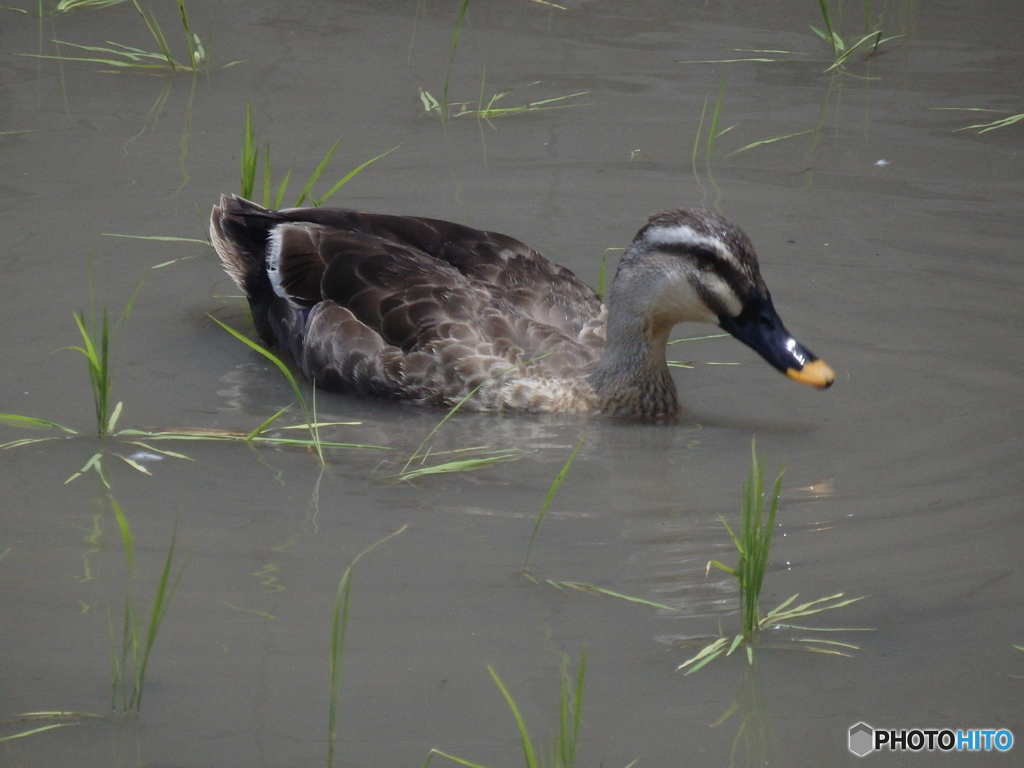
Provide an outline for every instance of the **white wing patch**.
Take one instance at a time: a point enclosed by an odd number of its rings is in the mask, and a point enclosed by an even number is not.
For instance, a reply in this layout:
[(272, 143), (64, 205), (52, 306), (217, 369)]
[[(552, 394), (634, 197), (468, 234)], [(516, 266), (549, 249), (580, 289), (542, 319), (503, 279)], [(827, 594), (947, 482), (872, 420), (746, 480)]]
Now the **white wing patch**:
[(279, 224), (271, 229), (268, 236), (268, 244), (266, 254), (266, 263), (267, 273), (275, 293), (282, 298), (286, 299), (292, 306), (301, 309), (301, 305), (294, 301), (287, 293), (281, 283), (280, 263), (284, 230), (290, 224)]

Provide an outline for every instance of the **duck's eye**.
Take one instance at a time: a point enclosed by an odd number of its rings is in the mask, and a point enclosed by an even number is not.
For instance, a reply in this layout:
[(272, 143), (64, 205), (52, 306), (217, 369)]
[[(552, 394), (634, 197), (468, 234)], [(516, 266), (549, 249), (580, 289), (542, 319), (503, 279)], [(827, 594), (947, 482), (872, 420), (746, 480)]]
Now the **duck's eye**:
[(717, 254), (712, 250), (704, 246), (695, 246), (692, 250), (692, 255), (697, 259), (701, 261), (713, 261), (717, 259)]

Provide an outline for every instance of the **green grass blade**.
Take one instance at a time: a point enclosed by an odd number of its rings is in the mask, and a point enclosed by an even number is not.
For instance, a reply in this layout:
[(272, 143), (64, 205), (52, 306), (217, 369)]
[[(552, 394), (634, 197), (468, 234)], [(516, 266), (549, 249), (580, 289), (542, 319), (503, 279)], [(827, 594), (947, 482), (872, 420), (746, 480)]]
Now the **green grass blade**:
[[(298, 401), (311, 434), (311, 444), (315, 447), (320, 445), (314, 424), (315, 420), (311, 415), (298, 383), (285, 363), (278, 357), (240, 332), (211, 315), (207, 315), (216, 323), (233, 336), (274, 364), (285, 377), (292, 389)], [(323, 460), (322, 453), (318, 450), (322, 464)]]
[(690, 671), (696, 671), (724, 652), (726, 646), (729, 641), (728, 638), (722, 637), (717, 639), (700, 650), (697, 654), (681, 664), (677, 668), (677, 672), (696, 664)]
[(457, 17), (451, 45), (449, 59), (447, 64), (441, 102), (441, 107), (440, 114), (444, 120), (447, 115), (449, 103), (449, 93), (451, 77), (454, 61), (460, 38), (463, 24), (465, 20), (468, 10), (469, 0), (463, 0), (459, 11)]
[(175, 521), (170, 544), (151, 607), (150, 616), (140, 658), (135, 665), (135, 679), (133, 695), (129, 705), (129, 710), (137, 712), (141, 709), (143, 688), (148, 662), (160, 628), (169, 605), (184, 572), (187, 562), (180, 567), (176, 575), (172, 578), (177, 532), (177, 521)]
[(395, 476), (399, 481), (407, 482), (422, 476), (469, 471), (486, 467), (498, 463), (517, 460), (527, 453), (517, 448), (497, 450), (486, 456), (425, 466), (417, 469), (407, 470)]
[(514, 699), (496, 671), (492, 666), (488, 665), (488, 670), (502, 694), (515, 720), (522, 744), (525, 764), (528, 768), (540, 768), (538, 763), (525, 721)]
[(398, 474), (399, 478), (403, 477), (412, 463), (417, 459), (427, 456), (423, 451), (440, 428), (461, 409), (463, 405), (467, 402), (487, 383), (521, 367), (531, 364), (545, 357), (551, 353), (549, 352), (510, 367), (490, 376), (475, 387), (452, 406), (441, 420), (431, 431), (407, 460), (402, 469)]
[(291, 408), (290, 406), (286, 406), (275, 413), (249, 433), (245, 438), (246, 441), (251, 441), (262, 434), (270, 425)]
[(190, 70), (195, 71), (197, 67), (202, 49), (197, 37), (191, 32), (184, 0), (178, 0), (178, 6), (187, 46), (188, 46)]
[(128, 520), (119, 504), (113, 496), (108, 496), (108, 500), (115, 517), (121, 535), (123, 548), (125, 553), (127, 571), (130, 577), (133, 573), (134, 569), (133, 538)]
[(191, 458), (184, 454), (164, 449), (161, 449), (140, 441), (127, 441), (132, 445), (140, 447), (148, 451), (168, 457), (192, 461)]
[(396, 146), (364, 162), (349, 172), (323, 195), (315, 200), (315, 205), (318, 207), (331, 197), (349, 181), (359, 173), (366, 167), (398, 149), (401, 145)]
[(72, 429), (51, 421), (43, 419), (8, 413), (0, 413), (0, 424), (5, 424), (12, 426), (33, 429), (45, 429), (54, 428), (60, 430), (69, 435), (77, 435), (78, 433)]
[[(279, 209), (282, 205), (287, 189), (289, 185), (292, 173), (290, 168), (285, 174), (277, 189), (276, 193), (273, 199), (273, 208)], [(267, 179), (269, 189), (269, 163), (270, 149), (268, 144), (266, 152), (267, 161), (266, 166), (268, 172)]]
[[(593, 585), (574, 581), (558, 581), (546, 580), (547, 583), (558, 588), (567, 588), (583, 592), (598, 594), (644, 605), (662, 610), (677, 612), (678, 608), (665, 604), (629, 595)], [(529, 574), (523, 574), (530, 578)]]
[(241, 171), (240, 196), (246, 199), (252, 199), (255, 186), (256, 170), (258, 166), (259, 150), (255, 142), (255, 133), (252, 115), (251, 103), (247, 101), (246, 106), (245, 123), (243, 131), (243, 141), (241, 155)]
[(536, 535), (552, 501), (570, 469), (586, 438), (585, 433), (580, 438), (563, 466), (555, 478), (548, 491), (534, 524), (529, 540), (522, 570), (528, 569), (530, 556)]
[(32, 735), (47, 731), (53, 729), (72, 725), (76, 725), (79, 723), (55, 723), (36, 727), (28, 730), (2, 737), (0, 737), (0, 742), (7, 741)]
[(724, 74), (722, 80), (716, 99), (715, 105), (712, 113), (706, 141), (706, 156), (709, 161), (712, 156), (714, 142), (718, 134), (718, 126), (720, 119), (726, 83), (726, 77)]
[(597, 286), (596, 294), (599, 300), (605, 302), (607, 275), (607, 266), (608, 254), (610, 249), (606, 249), (602, 256), (599, 267)]
[(153, 473), (144, 465), (130, 457), (115, 453), (115, 456), (123, 461), (129, 466), (139, 472), (148, 476), (152, 476)]
[(575, 681), (567, 674), (568, 657), (564, 655), (560, 667), (559, 731), (554, 750), (553, 765), (565, 768), (570, 768), (575, 765), (581, 722), (584, 685), (586, 671), (587, 651), (583, 647)]
[(487, 767), (444, 752), (443, 751), (432, 748), (428, 754), (427, 758), (423, 765), (423, 768), (428, 768), (432, 761), (434, 756), (439, 756), (461, 765), (471, 768), (487, 768)]
[(340, 137), (325, 154), (307, 181), (293, 207), (299, 207), (310, 194), (311, 189), (318, 179), (335, 153), (340, 143)]
[(809, 129), (788, 134), (772, 137), (756, 141), (746, 145), (730, 153), (731, 156), (759, 147), (800, 136), (814, 133), (814, 129)]
[(341, 679), (348, 625), (352, 579), (355, 567), (360, 559), (380, 546), (401, 534), (408, 528), (408, 524), (403, 524), (400, 528), (376, 541), (356, 555), (345, 570), (339, 583), (333, 607), (329, 663), (328, 751), (328, 768), (334, 768)]

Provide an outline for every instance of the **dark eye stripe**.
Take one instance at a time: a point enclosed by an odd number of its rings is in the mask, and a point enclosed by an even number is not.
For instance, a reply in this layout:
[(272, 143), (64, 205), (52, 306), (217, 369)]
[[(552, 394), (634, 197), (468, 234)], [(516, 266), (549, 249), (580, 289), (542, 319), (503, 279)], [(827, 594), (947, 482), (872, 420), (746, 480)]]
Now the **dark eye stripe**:
[[(730, 260), (725, 260), (717, 253), (708, 247), (685, 242), (662, 242), (657, 244), (657, 248), (663, 252), (687, 258), (695, 264), (699, 271), (712, 273), (724, 281), (743, 304), (752, 292), (749, 277)], [(707, 305), (720, 314), (722, 308), (712, 293), (701, 284), (699, 276), (694, 275), (693, 285)]]

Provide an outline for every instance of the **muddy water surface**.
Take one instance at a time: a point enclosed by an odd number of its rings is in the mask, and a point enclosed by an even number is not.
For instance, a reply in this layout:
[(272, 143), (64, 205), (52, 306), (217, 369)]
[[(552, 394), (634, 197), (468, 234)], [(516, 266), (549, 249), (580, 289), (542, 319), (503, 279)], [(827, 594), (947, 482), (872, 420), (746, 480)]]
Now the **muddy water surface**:
[[(809, 27), (822, 24), (817, 3), (564, 2), (565, 9), (526, 1), (471, 4), (452, 63), (449, 98), (471, 102), (514, 87), (498, 104), (509, 107), (583, 91), (576, 107), (483, 120), (424, 117), (418, 89), (442, 94), (459, 2), (192, 2), (189, 19), (212, 62), (199, 76), (107, 72), (107, 65), (27, 56), (82, 55), (49, 40), (155, 48), (130, 5), (35, 19), (36, 3), (0, 9), (0, 212), (0, 410), (53, 420), (83, 435), (0, 450), (0, 738), (30, 729), (22, 712), (63, 711), (103, 715), (60, 719), (67, 726), (0, 743), (0, 766), (293, 766), (326, 764), (329, 632), (337, 583), (355, 555), (390, 532), (409, 527), (356, 565), (340, 701), (338, 763), (357, 766), (421, 766), (432, 746), (484, 765), (516, 765), (521, 749), (511, 714), (486, 669), (491, 664), (511, 690), (540, 746), (557, 723), (559, 663), (588, 649), (581, 764), (610, 766), (849, 765), (846, 730), (859, 720), (884, 728), (1006, 728), (1024, 740), (1024, 592), (1020, 437), (1024, 413), (1021, 241), (1024, 126), (959, 130), (1023, 110), (1020, 3), (873, 3), (874, 21), (890, 39), (872, 59), (855, 52), (843, 70), (826, 73), (833, 53)], [(108, 305), (115, 317), (144, 280), (113, 347), (114, 401), (124, 401), (119, 427), (251, 430), (295, 398), (278, 372), (207, 318), (250, 329), (247, 311), (206, 245), (119, 238), (109, 234), (203, 238), (209, 209), (221, 192), (235, 192), (246, 103), (279, 179), (293, 168), (289, 203), (333, 141), (342, 140), (318, 192), (358, 164), (396, 146), (331, 200), (337, 205), (452, 219), (518, 236), (595, 284), (604, 251), (624, 246), (649, 212), (683, 204), (713, 207), (742, 224), (757, 244), (765, 277), (788, 327), (838, 371), (836, 387), (823, 394), (785, 380), (731, 338), (693, 341), (672, 348), (687, 416), (678, 427), (626, 426), (581, 418), (458, 415), (436, 433), (434, 451), (474, 446), (523, 450), (519, 461), (402, 484), (387, 481), (436, 426), (442, 414), (320, 394), (319, 418), (356, 423), (330, 429), (329, 438), (387, 448), (330, 450), (323, 468), (308, 450), (211, 443), (173, 444), (189, 460), (167, 457), (110, 438), (102, 464), (109, 491), (94, 471), (65, 484), (100, 448), (71, 312)], [(828, 636), (860, 647), (847, 658), (763, 646), (752, 667), (737, 655), (686, 678), (674, 671), (707, 637), (739, 628), (734, 584), (705, 563), (735, 560), (719, 517), (735, 518), (753, 436), (770, 469), (787, 468), (764, 606), (840, 593), (869, 598), (804, 624), (872, 629)], [(110, 717), (112, 634), (119, 635), (126, 591), (145, 619), (175, 527), (182, 577), (151, 653), (139, 717)], [(535, 518), (555, 477), (580, 439), (584, 444), (529, 550), (532, 581), (521, 575)], [(550, 586), (544, 579), (578, 582), (668, 605), (670, 610)], [(863, 6), (851, 2), (834, 20), (847, 41), (863, 35)], [(172, 6), (156, 12), (177, 56), (186, 56)], [(134, 560), (130, 578), (114, 503), (131, 526)], [(783, 645), (810, 632), (777, 630), (762, 645)], [(2, 442), (47, 435), (2, 425)], [(1010, 755), (980, 754), (975, 763), (1014, 764), (1020, 745)], [(928, 765), (963, 765), (964, 756), (930, 755)], [(718, 94), (722, 99), (709, 156), (707, 139)], [(904, 764), (907, 756), (873, 755), (880, 765)], [(116, 456), (136, 457), (148, 477)]]

